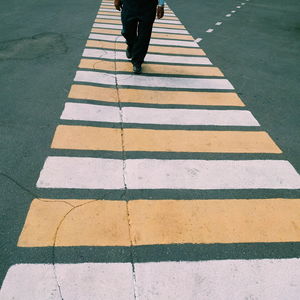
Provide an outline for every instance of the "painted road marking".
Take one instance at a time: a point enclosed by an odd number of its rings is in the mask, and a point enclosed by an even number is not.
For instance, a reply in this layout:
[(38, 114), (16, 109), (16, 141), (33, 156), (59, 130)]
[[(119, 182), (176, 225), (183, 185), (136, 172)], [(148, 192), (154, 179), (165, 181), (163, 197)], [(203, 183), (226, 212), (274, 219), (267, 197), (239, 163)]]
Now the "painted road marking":
[[(155, 33), (156, 32), (175, 33), (180, 34), (189, 34), (187, 30), (180, 29), (176, 29), (160, 28), (153, 28), (153, 32)], [(101, 28), (105, 28), (116, 29), (121, 30), (122, 29), (122, 25), (105, 24), (101, 23), (95, 23), (94, 22), (93, 27)]]
[[(183, 24), (176, 18), (170, 17), (170, 19), (166, 18), (164, 18), (160, 20), (155, 19), (155, 23), (173, 24)], [(97, 19), (101, 19), (116, 20), (120, 21), (120, 22), (116, 22), (121, 24), (121, 18), (120, 16), (106, 16), (102, 14), (98, 14), (96, 17)]]
[[(184, 25), (170, 24), (166, 24), (154, 23), (153, 28), (157, 28), (172, 29), (181, 29), (186, 30)], [(105, 24), (109, 25), (109, 24), (117, 26), (120, 26), (122, 29), (121, 25), (112, 21), (108, 20), (95, 19), (95, 22), (98, 23)]]
[[(191, 66), (179, 65), (169, 65), (152, 63), (148, 63), (143, 65), (143, 74), (167, 74), (174, 75), (197, 76), (211, 76), (224, 77), (223, 73), (219, 69), (215, 67), (199, 66), (189, 65)], [(107, 71), (128, 72), (132, 73), (132, 66), (131, 62), (127, 61), (120, 61), (93, 59), (81, 59), (79, 66), (79, 68), (97, 70)]]
[(74, 81), (79, 82), (83, 82), (99, 84), (108, 85), (115, 85), (117, 79), (117, 81), (119, 86), (149, 87), (162, 88), (190, 89), (200, 89), (223, 90), (233, 90), (234, 88), (228, 80), (224, 79), (191, 78), (166, 77), (144, 76), (140, 75), (124, 74), (112, 74), (103, 72), (87, 71), (77, 71), (75, 76)]
[[(184, 244), (247, 243), (300, 242), (300, 221), (299, 217), (300, 199), (260, 199), (190, 200), (129, 200), (127, 209), (126, 201), (108, 200), (98, 200), (34, 199), (30, 207), (23, 230), (18, 241), (18, 247), (75, 246), (128, 246), (132, 244), (136, 246), (149, 245)], [(130, 230), (127, 216), (130, 215)], [(62, 223), (60, 222), (67, 213), (67, 215)]]
[[(202, 299), (206, 300), (221, 299), (228, 295), (232, 300), (249, 299), (286, 299), (287, 294), (289, 299), (298, 299), (300, 288), (299, 280), (300, 274), (300, 258), (287, 259), (237, 260), (224, 260), (189, 262), (171, 262), (135, 263), (134, 276), (131, 263), (91, 263), (69, 264), (55, 264), (55, 274), (53, 264), (25, 264), (15, 265), (10, 268), (5, 279), (0, 294), (1, 299), (24, 299), (25, 294), (29, 300), (51, 299), (56, 300), (61, 299), (57, 283), (58, 282), (64, 299), (115, 299), (126, 300), (143, 299), (156, 300), (158, 296), (162, 299)], [(133, 289), (138, 294), (134, 297)]]
[(123, 172), (123, 160), (103, 159), (72, 157), (59, 157), (51, 156), (46, 159), (43, 169), (41, 171), (40, 176), (37, 182), (37, 187), (42, 188), (65, 188), (88, 189), (124, 189)]
[[(99, 19), (117, 20), (121, 20), (121, 16), (120, 14), (114, 15), (107, 14), (107, 12), (104, 12), (100, 10), (99, 9), (98, 14), (96, 17)], [(166, 16), (166, 14), (162, 20), (156, 20), (153, 22), (162, 21), (166, 21), (164, 20), (171, 21), (175, 21), (180, 22), (175, 24), (181, 24), (181, 23), (177, 17), (173, 16)]]
[[(101, 8), (100, 11), (105, 12), (112, 12), (117, 11), (115, 9), (111, 9)], [(165, 16), (172, 16), (176, 17), (176, 15), (172, 13), (165, 13)]]
[(121, 137), (123, 132), (124, 146), (124, 151), (134, 151), (187, 152), (222, 153), (282, 153), (267, 133), (263, 132), (237, 131), (211, 131), (171, 130), (142, 129), (126, 128), (122, 130), (117, 128), (103, 128), (87, 126), (59, 125), (56, 130), (51, 147), (58, 149), (94, 150), (111, 151), (122, 151), (122, 142)]
[[(168, 109), (132, 107), (121, 107), (122, 119), (124, 123), (173, 125), (204, 125), (227, 126), (261, 126), (249, 111), (243, 110), (219, 110), (197, 109)], [(107, 122), (120, 123), (121, 121), (119, 107), (79, 103), (66, 103), (65, 108), (61, 116), (61, 119), (70, 120), (75, 120), (99, 122)]]
[(128, 189), (195, 189), (204, 190), (237, 189), (300, 189), (300, 176), (288, 161), (280, 160), (168, 160), (144, 159), (127, 159), (125, 171), (123, 168), (123, 160), (83, 157), (68, 157), (50, 156), (46, 160), (37, 183), (37, 187), (42, 188), (65, 188), (88, 189), (124, 189), (124, 184), (122, 176), (123, 170)]
[(130, 263), (112, 263), (108, 264), (104, 263), (95, 264), (91, 263), (83, 264), (25, 264), (15, 265), (10, 268), (5, 279), (0, 294), (1, 300), (16, 299), (23, 299), (38, 300), (47, 299), (55, 300), (68, 299), (114, 299), (127, 300), (134, 299), (134, 293), (132, 267)]
[[(194, 40), (192, 36), (188, 35), (168, 33), (157, 33), (153, 32), (151, 36), (154, 38), (158, 38), (178, 40), (187, 40), (192, 41)], [(119, 30), (106, 29), (98, 28), (92, 28), (91, 32), (93, 33), (110, 34), (115, 35), (119, 35)]]
[(160, 299), (199, 299), (203, 300), (222, 299), (238, 300), (245, 299), (275, 299), (279, 300), (286, 299), (298, 299), (300, 290), (299, 278), (300, 274), (300, 260), (296, 258), (294, 259), (236, 260), (225, 260), (194, 262), (170, 262), (148, 263), (135, 264), (136, 279), (137, 285), (137, 298), (142, 299), (156, 300), (158, 294)]
[[(167, 54), (192, 55), (196, 55), (203, 56), (206, 54), (205, 53), (202, 49), (198, 48), (171, 47), (165, 46), (156, 46), (150, 45), (148, 51), (149, 54), (154, 52), (155, 53)], [(103, 41), (92, 40), (88, 40), (85, 47), (102, 48), (121, 50), (126, 50), (127, 47), (125, 43), (118, 43)]]
[[(212, 65), (211, 61), (206, 57), (183, 56), (174, 56), (159, 54), (148, 54), (145, 59), (145, 62), (166, 63), (180, 64), (203, 65)], [(81, 56), (85, 57), (89, 57), (107, 59), (116, 60), (114, 59), (128, 61), (125, 51), (114, 51), (98, 49), (92, 49), (86, 48)]]
[[(97, 17), (99, 18), (108, 19), (115, 19), (120, 20), (121, 18), (120, 14), (117, 14), (113, 15), (106, 13), (108, 12), (103, 12), (100, 10), (99, 9)], [(180, 20), (176, 17), (172, 16), (164, 16), (163, 20), (174, 20), (178, 21)]]
[[(126, 103), (137, 103), (160, 104), (196, 105), (221, 106), (238, 106), (242, 107), (245, 106), (239, 97), (236, 93), (208, 92), (178, 91), (145, 90), (120, 88), (118, 90), (120, 101)], [(85, 99), (119, 103), (118, 102), (117, 91), (113, 88), (98, 87), (86, 85), (79, 85), (73, 84), (69, 94), (69, 98), (78, 99)]]
[(126, 160), (126, 166), (125, 175), (128, 189), (201, 189), (205, 190), (222, 189), (300, 189), (300, 176), (288, 161), (272, 160), (170, 160), (132, 159), (134, 160)]
[[(171, 40), (157, 39), (153, 38), (150, 40), (150, 44), (153, 45), (165, 45), (174, 46), (193, 47), (198, 47), (198, 45), (194, 42), (185, 41)], [(110, 35), (100, 34), (96, 34), (92, 33), (89, 35), (89, 39), (101, 40), (106, 41), (117, 41), (126, 43), (125, 42), (125, 38), (121, 36)]]
[[(102, 246), (130, 246), (131, 244), (129, 231), (127, 210), (125, 201), (71, 200), (62, 200), (34, 199), (31, 204), (26, 221), (18, 242), (18, 247), (39, 247), (54, 246), (58, 247), (63, 246), (81, 246), (85, 245)], [(66, 216), (63, 223), (60, 221)]]

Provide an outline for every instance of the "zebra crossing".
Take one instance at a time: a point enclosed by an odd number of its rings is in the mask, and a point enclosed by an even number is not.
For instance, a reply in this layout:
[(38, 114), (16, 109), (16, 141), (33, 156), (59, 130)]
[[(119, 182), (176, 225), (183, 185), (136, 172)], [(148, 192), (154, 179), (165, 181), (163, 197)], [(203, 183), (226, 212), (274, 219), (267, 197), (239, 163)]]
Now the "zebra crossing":
[[(79, 247), (99, 248), (105, 251), (124, 247), (130, 254), (130, 260), (73, 262), (56, 262), (45, 264), (20, 264), (11, 266), (0, 290), (0, 299), (224, 299), (282, 299), (287, 293), (290, 299), (297, 299), (299, 292), (300, 259), (275, 257), (244, 259), (221, 259), (216, 254), (207, 259), (198, 246), (210, 246), (221, 252), (224, 246), (269, 243), (287, 243), (300, 241), (299, 199), (278, 197), (278, 191), (295, 191), (300, 189), (300, 176), (291, 164), (282, 157), (282, 151), (243, 103), (232, 85), (219, 68), (215, 67), (170, 8), (166, 6), (165, 19), (155, 21), (149, 51), (143, 69), (143, 75), (133, 75), (125, 55), (126, 43), (120, 32), (120, 13), (115, 10), (112, 1), (103, 1), (96, 17), (51, 144), (52, 154), (46, 159), (36, 184), (45, 197), (33, 199), (18, 241), (18, 248), (53, 247), (53, 249)], [(233, 193), (230, 198), (205, 197), (213, 191)], [(110, 192), (122, 191), (121, 197), (111, 199)], [(65, 192), (61, 197), (50, 196), (52, 190)], [(88, 190), (95, 191), (96, 198), (89, 198)], [(186, 244), (191, 250), (184, 254), (182, 249)], [(241, 191), (250, 192), (246, 197), (239, 197)], [(273, 197), (260, 196), (267, 190)], [(153, 258), (162, 248), (164, 253)], [(197, 252), (198, 259), (193, 258), (193, 252)]]

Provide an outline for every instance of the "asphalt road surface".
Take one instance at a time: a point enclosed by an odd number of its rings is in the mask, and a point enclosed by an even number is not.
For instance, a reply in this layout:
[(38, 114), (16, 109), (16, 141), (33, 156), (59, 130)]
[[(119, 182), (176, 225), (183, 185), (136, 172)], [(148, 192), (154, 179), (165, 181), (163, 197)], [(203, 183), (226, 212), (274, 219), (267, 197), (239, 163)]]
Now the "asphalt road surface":
[(0, 299), (298, 299), (300, 291), (300, 199), (300, 155), (299, 80), (300, 44), (299, 1), (252, 0), (246, 1), (218, 0), (189, 1), (169, 0), (164, 21), (155, 23), (151, 43), (142, 76), (133, 76), (125, 56), (125, 45), (120, 36), (119, 14), (113, 10), (112, 1), (57, 1), (13, 0), (0, 3), (0, 14), (0, 205)]

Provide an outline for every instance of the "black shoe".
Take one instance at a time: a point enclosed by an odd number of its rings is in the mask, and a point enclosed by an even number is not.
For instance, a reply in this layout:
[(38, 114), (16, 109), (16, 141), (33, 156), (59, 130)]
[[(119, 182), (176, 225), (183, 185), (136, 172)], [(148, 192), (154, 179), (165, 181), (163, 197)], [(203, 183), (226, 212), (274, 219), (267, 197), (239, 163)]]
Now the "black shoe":
[(134, 74), (141, 74), (142, 72), (142, 68), (141, 64), (133, 64), (133, 70)]
[(127, 47), (126, 53), (126, 57), (129, 59), (133, 58), (132, 57), (132, 51), (130, 47)]

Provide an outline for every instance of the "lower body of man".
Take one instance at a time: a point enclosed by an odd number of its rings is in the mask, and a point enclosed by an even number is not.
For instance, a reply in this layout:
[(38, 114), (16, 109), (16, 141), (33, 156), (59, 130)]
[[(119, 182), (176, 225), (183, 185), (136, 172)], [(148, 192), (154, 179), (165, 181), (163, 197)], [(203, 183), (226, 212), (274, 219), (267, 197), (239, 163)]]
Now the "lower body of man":
[(156, 14), (156, 10), (158, 2), (157, 0), (122, 0), (122, 9), (121, 16), (123, 28), (122, 30), (122, 34), (125, 38), (128, 46), (126, 53), (127, 57), (132, 61), (134, 73), (139, 74), (141, 73), (141, 66), (144, 61), (145, 57), (147, 53), (151, 37), (152, 29)]

